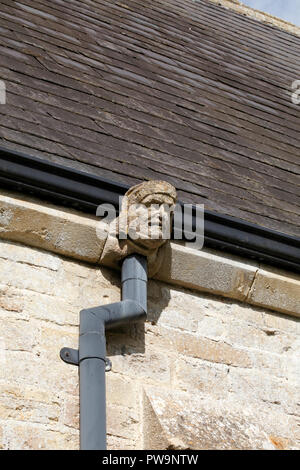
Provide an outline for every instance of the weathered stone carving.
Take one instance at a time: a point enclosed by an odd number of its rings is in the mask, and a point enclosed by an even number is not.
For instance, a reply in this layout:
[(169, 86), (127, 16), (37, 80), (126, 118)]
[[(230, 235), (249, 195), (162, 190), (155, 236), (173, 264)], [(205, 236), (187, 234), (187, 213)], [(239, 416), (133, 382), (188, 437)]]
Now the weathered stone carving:
[(132, 187), (128, 190), (123, 199), (121, 212), (118, 218), (111, 223), (107, 239), (100, 260), (101, 263), (114, 267), (118, 267), (122, 259), (133, 253), (138, 253), (148, 258), (148, 274), (150, 277), (157, 273), (163, 263), (166, 243), (170, 237), (171, 224), (174, 207), (176, 200), (176, 189), (170, 184), (163, 181), (147, 181)]
[[(243, 406), (241, 397), (233, 401), (226, 396), (217, 398), (212, 392), (206, 394), (197, 390), (196, 394), (179, 390), (172, 390), (162, 387), (145, 386), (143, 404), (144, 410), (144, 449), (161, 450), (167, 449), (182, 450), (192, 449), (203, 450), (231, 450), (235, 449), (244, 450), (267, 450), (280, 449), (288, 450), (290, 446), (289, 440), (281, 437), (274, 437), (271, 433), (275, 432), (278, 436), (285, 425), (271, 417), (267, 409)], [(185, 362), (185, 381), (191, 371)], [(198, 378), (202, 374), (198, 371)]]

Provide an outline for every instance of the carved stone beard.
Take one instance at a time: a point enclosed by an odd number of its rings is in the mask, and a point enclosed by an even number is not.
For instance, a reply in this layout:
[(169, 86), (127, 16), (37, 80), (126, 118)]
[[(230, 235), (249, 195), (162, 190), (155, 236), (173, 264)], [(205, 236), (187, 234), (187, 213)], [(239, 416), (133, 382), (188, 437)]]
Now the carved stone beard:
[(113, 233), (111, 231), (108, 235), (100, 260), (101, 263), (114, 268), (120, 268), (121, 263), (124, 258), (131, 254), (137, 253), (146, 257), (148, 261), (148, 276), (151, 277), (155, 275), (161, 268), (164, 258), (165, 248), (167, 240), (163, 240), (163, 243), (158, 246), (152, 248), (144, 246), (140, 239), (136, 240), (132, 240), (129, 236), (127, 239), (121, 239)]
[[(132, 243), (136, 245), (141, 249), (147, 250), (151, 252), (159, 248), (170, 239), (174, 201), (169, 197), (161, 195), (155, 195), (146, 198), (139, 204), (132, 204), (128, 209), (122, 210), (119, 219), (118, 231), (120, 240), (124, 234), (124, 239), (128, 237)], [(123, 215), (127, 217), (123, 221)], [(154, 200), (155, 204), (150, 203)]]

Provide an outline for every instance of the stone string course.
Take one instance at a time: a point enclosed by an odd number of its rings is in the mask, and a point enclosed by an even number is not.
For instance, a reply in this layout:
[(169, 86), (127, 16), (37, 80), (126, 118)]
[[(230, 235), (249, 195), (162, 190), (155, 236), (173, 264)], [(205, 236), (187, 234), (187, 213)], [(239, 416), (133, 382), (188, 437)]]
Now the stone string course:
[[(265, 449), (299, 449), (300, 440), (299, 427), (299, 319), (243, 303), (239, 301), (176, 286), (157, 280), (149, 280), (149, 314), (147, 323), (115, 330), (107, 335), (108, 354), (114, 366), (107, 378), (108, 449), (174, 448)], [(80, 309), (120, 300), (120, 274), (108, 268), (96, 266), (12, 241), (0, 240), (0, 362), (0, 449), (77, 449), (79, 445), (78, 416), (78, 367), (64, 364), (59, 357), (60, 348), (65, 346), (78, 347), (78, 325)]]
[[(207, 292), (242, 301), (294, 316), (300, 316), (300, 276), (292, 273), (262, 265), (239, 257), (207, 249), (198, 251), (184, 246), (179, 243), (171, 243), (167, 260), (155, 277), (162, 281), (200, 291)], [(60, 208), (46, 204), (42, 204), (37, 200), (9, 192), (3, 192), (0, 196), (0, 238), (18, 242), (70, 257), (77, 260), (86, 261), (94, 264), (98, 264), (104, 246), (107, 234), (107, 226), (94, 217), (88, 217), (74, 211)]]

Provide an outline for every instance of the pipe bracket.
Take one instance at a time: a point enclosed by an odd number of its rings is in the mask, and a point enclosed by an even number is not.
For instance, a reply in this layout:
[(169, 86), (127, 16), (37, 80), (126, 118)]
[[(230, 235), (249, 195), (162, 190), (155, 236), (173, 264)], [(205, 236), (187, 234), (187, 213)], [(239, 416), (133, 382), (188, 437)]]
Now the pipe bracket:
[[(79, 366), (79, 351), (76, 349), (68, 348), (66, 347), (61, 349), (60, 353), (60, 357), (65, 363)], [(105, 358), (105, 371), (107, 372), (111, 371), (112, 367), (112, 363), (110, 359), (109, 358)]]
[(76, 349), (68, 348), (66, 347), (61, 349), (60, 354), (61, 359), (66, 363), (79, 366), (79, 351)]

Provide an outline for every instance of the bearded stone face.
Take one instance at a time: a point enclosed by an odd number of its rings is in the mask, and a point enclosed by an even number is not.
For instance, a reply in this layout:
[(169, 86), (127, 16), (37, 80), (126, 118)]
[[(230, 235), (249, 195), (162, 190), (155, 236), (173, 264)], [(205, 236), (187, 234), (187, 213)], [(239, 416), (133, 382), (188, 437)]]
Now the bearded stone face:
[(163, 246), (170, 238), (173, 214), (177, 197), (176, 190), (171, 184), (165, 181), (150, 180), (139, 184), (132, 187), (128, 190), (123, 198), (120, 212), (118, 218), (113, 220), (110, 225), (110, 229), (101, 257), (101, 262), (108, 266), (118, 268), (122, 260), (131, 254), (137, 253), (147, 257), (148, 275), (151, 277), (158, 272), (164, 261), (166, 251)]
[(127, 191), (122, 201), (122, 206), (118, 220), (118, 237), (121, 242), (123, 239), (123, 246), (126, 246), (126, 239), (129, 243), (131, 252), (136, 247), (137, 253), (141, 249), (150, 254), (157, 250), (170, 239), (172, 224), (172, 219), (177, 196), (175, 188), (167, 182), (163, 181), (152, 181), (144, 182), (134, 186)]
[(146, 196), (139, 204), (129, 204), (128, 211), (128, 233), (129, 237), (143, 247), (150, 249), (154, 249), (163, 245), (170, 238), (172, 223), (172, 218), (174, 210), (174, 200), (166, 194), (161, 194), (153, 194)]

